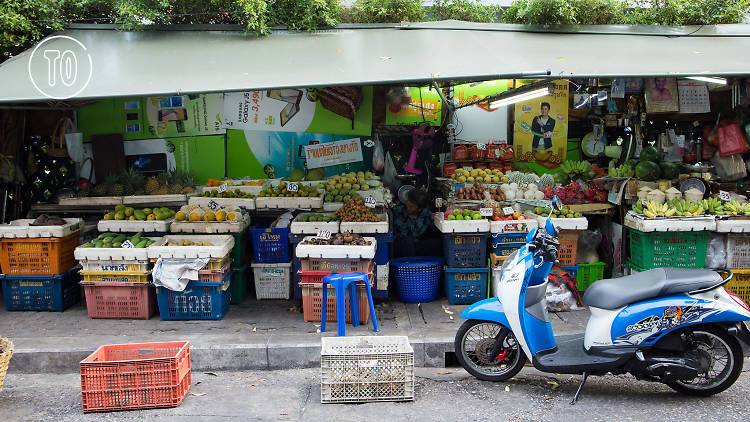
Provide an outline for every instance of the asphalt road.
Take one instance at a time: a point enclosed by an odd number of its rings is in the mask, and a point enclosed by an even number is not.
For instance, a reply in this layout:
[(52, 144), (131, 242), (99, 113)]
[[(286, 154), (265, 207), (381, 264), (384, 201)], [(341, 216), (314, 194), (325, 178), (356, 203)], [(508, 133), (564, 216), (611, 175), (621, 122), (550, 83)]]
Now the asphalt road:
[(0, 421), (93, 421), (103, 420), (122, 421), (159, 419), (160, 421), (287, 420), (321, 421), (332, 420), (355, 421), (398, 421), (403, 420), (426, 421), (612, 421), (748, 420), (750, 408), (750, 360), (745, 359), (745, 370), (735, 385), (723, 393), (710, 398), (695, 398), (682, 396), (659, 384), (637, 381), (629, 376), (591, 377), (587, 383), (579, 403), (573, 406), (569, 404), (580, 380), (578, 376), (545, 375), (527, 367), (514, 379), (506, 384), (478, 381), (462, 370), (451, 368), (417, 368), (416, 397), (414, 403), (320, 404), (320, 370), (311, 369), (241, 372), (193, 373), (192, 387), (184, 402), (177, 408), (95, 414), (83, 414), (81, 408), (80, 379), (77, 374), (55, 375), (8, 374), (0, 397)]

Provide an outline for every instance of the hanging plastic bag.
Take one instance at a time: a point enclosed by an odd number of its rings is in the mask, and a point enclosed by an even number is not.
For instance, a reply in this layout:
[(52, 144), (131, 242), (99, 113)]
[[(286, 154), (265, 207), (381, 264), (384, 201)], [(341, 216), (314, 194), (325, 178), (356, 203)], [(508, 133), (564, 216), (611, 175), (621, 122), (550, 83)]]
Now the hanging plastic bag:
[(744, 132), (738, 122), (726, 119), (719, 124), (718, 132), (720, 156), (725, 157), (737, 154), (742, 154), (748, 150)]
[(718, 177), (723, 181), (732, 182), (744, 178), (747, 174), (745, 163), (739, 154), (726, 157), (721, 157), (718, 151), (711, 160), (715, 165)]
[(69, 157), (78, 164), (82, 163), (84, 159), (83, 141), (82, 132), (70, 132), (65, 134), (65, 141)]
[(372, 167), (375, 172), (379, 172), (383, 171), (385, 158), (384, 157), (384, 152), (382, 144), (377, 133), (374, 136), (374, 142), (375, 144), (373, 150)]
[(725, 236), (717, 233), (712, 233), (711, 232), (706, 254), (706, 268), (726, 268), (727, 260), (725, 242)]
[(548, 310), (556, 312), (575, 310), (582, 309), (579, 305), (580, 301), (580, 294), (577, 289), (577, 282), (573, 275), (559, 266), (555, 265), (552, 269), (548, 278), (549, 282), (546, 291), (546, 302)]
[(389, 151), (385, 156), (384, 172), (383, 177), (383, 183), (388, 186), (394, 189), (398, 188), (399, 184), (398, 180), (396, 178), (397, 172), (391, 156)]

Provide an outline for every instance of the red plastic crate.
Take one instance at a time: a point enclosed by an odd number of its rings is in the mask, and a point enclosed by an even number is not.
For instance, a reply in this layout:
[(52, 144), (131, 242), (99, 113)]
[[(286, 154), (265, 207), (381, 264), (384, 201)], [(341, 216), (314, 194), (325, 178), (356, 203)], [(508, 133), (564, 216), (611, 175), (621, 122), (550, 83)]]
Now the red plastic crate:
[(130, 282), (80, 282), (84, 286), (88, 316), (92, 319), (148, 319), (155, 314), (157, 308), (156, 297), (154, 287), (149, 284)]
[(60, 238), (8, 238), (0, 239), (0, 266), (4, 275), (60, 275), (74, 267), (77, 263), (74, 257), (74, 251), (79, 241), (79, 232), (78, 231), (68, 236)]
[(326, 271), (349, 272), (368, 272), (371, 264), (371, 260), (361, 259), (341, 259), (319, 258), (300, 258), (301, 271)]
[[(320, 322), (322, 315), (322, 283), (310, 284), (300, 283), (302, 290), (303, 316), (305, 322)], [(357, 299), (359, 311), (359, 319), (361, 324), (367, 324), (369, 320), (369, 305), (364, 284), (357, 284)], [(326, 321), (333, 322), (337, 321), (336, 302), (336, 295), (337, 293), (333, 287), (329, 285), (327, 291), (327, 310)], [(347, 323), (351, 323), (351, 308), (349, 298), (349, 292), (347, 288), (345, 303), (346, 307), (345, 312)]]
[(189, 390), (191, 383), (191, 373), (189, 341), (110, 345), (101, 346), (96, 351), (80, 362), (82, 402), (84, 412), (93, 412), (173, 407), (180, 404)]

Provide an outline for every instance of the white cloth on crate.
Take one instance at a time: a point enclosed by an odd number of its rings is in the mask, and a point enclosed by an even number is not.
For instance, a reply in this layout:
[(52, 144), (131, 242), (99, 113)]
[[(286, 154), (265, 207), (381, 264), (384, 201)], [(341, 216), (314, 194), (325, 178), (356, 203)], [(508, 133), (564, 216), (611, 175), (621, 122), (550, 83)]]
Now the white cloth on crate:
[(197, 281), (199, 277), (198, 271), (205, 267), (211, 258), (159, 258), (155, 264), (152, 273), (153, 283), (155, 286), (167, 288), (167, 289), (180, 292), (184, 291), (189, 281)]

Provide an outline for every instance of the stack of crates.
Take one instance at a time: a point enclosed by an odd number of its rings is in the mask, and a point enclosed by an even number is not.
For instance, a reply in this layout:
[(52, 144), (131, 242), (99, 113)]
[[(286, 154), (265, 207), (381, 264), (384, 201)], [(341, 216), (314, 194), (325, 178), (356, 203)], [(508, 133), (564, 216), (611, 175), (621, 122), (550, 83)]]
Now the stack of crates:
[(728, 233), (726, 236), (727, 267), (733, 270), (734, 276), (724, 287), (738, 296), (746, 303), (750, 303), (750, 233)]
[(55, 311), (60, 312), (79, 302), (80, 298), (79, 276), (74, 255), (74, 250), (78, 244), (81, 224), (80, 219), (68, 219), (63, 226), (30, 226), (31, 220), (17, 220), (3, 227), (0, 231), (0, 266), (2, 270), (2, 287), (6, 310), (11, 311)]
[(286, 227), (276, 227), (277, 221), (270, 224), (259, 224), (249, 229), (250, 236), (252, 241), (253, 257), (252, 268), (256, 295), (256, 299), (290, 299), (290, 293), (292, 265), (290, 254), (290, 229)]
[(443, 233), (444, 256), (446, 264), (445, 271), (445, 293), (450, 305), (471, 304), (486, 298), (489, 274), (489, 269), (487, 265), (487, 244), (489, 236), (488, 232), (478, 233)]

